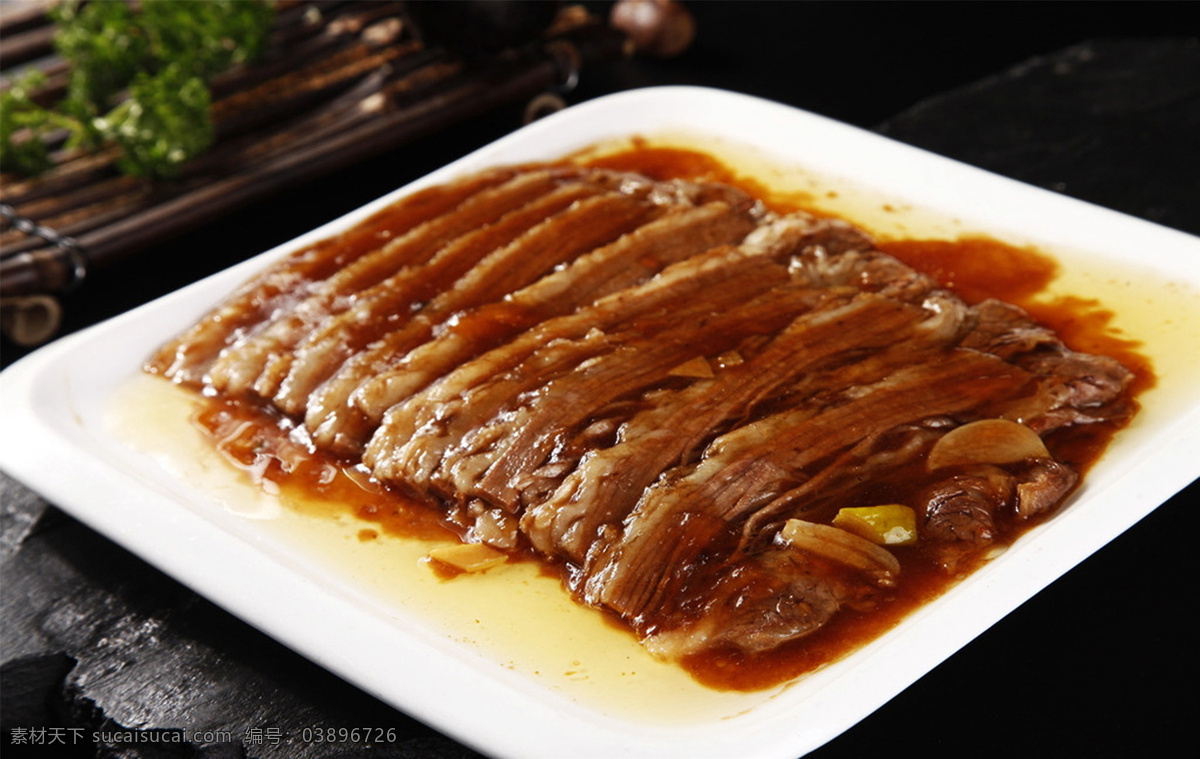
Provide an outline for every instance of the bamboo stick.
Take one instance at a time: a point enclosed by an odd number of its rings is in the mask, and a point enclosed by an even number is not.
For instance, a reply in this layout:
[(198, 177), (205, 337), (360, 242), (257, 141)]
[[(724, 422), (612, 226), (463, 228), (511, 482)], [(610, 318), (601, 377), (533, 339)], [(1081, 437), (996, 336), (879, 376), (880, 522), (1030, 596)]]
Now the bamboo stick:
[[(115, 152), (87, 155), (57, 154), (53, 171), (33, 180), (14, 180), (6, 174), (0, 196), (15, 218), (34, 218), (53, 228), (48, 238), (24, 232), (11, 222), (0, 235), (0, 295), (10, 316), (15, 298), (41, 297), (77, 286), (88, 267), (103, 266), (160, 243), (297, 182), (309, 180), (389, 150), (448, 125), (542, 93), (578, 75), (578, 68), (623, 54), (626, 38), (576, 9), (562, 15), (554, 37), (524, 51), (511, 51), (485, 66), (466, 67), (438, 50), (428, 50), (407, 34), (397, 3), (359, 3), (289, 4), (277, 19), (276, 36), (289, 42), (273, 50), (262, 68), (248, 67), (226, 73), (213, 87), (224, 94), (213, 108), (220, 139), (212, 150), (189, 163), (180, 179), (165, 183), (114, 175)], [(296, 70), (297, 51), (320, 54)], [(42, 301), (24, 300), (24, 305), (40, 309)], [(285, 112), (268, 117), (274, 108)]]

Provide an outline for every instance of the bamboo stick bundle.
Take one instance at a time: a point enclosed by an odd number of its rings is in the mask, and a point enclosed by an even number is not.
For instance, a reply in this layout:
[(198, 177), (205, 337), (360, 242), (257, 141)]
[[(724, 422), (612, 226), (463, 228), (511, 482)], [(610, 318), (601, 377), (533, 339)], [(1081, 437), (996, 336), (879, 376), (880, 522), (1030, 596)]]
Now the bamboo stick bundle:
[[(278, 3), (267, 48), (256, 64), (236, 66), (210, 81), (213, 145), (168, 179), (120, 174), (120, 152), (110, 147), (89, 151), (52, 144), (50, 170), (32, 177), (0, 173), (0, 299), (5, 337), (24, 345), (40, 343), (55, 334), (60, 316), (58, 296), (84, 284), (88, 271), (136, 254), (289, 186), (362, 161), (454, 123), (573, 84), (582, 69), (630, 52), (629, 37), (577, 6), (554, 6), (558, 15), (525, 42), (479, 58), (420, 35), (404, 3), (288, 0)], [(45, 75), (32, 99), (49, 103), (63, 97), (70, 68), (54, 50), (51, 23), (41, 2), (27, 2), (8, 9), (0, 20), (0, 63), (7, 88), (18, 71), (35, 68)]]

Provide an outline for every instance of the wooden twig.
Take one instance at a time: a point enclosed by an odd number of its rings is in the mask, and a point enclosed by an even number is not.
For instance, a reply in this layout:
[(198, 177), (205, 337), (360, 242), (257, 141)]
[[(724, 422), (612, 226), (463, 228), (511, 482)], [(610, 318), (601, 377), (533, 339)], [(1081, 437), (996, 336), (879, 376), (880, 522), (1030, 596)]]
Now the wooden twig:
[(30, 29), (10, 36), (6, 34), (0, 44), (0, 64), (7, 66), (17, 66), (51, 54), (53, 50), (53, 40), (55, 31), (52, 26), (47, 25)]
[[(21, 235), (15, 227), (1, 233), (0, 296), (10, 305), (13, 298), (51, 294), (78, 285), (86, 266), (99, 267), (167, 240), (290, 185), (317, 177), (392, 149), (450, 124), (529, 98), (577, 76), (579, 67), (622, 55), (626, 38), (574, 8), (553, 28), (554, 36), (522, 51), (509, 51), (484, 65), (469, 67), (408, 37), (398, 3), (328, 3), (290, 5), (277, 17), (276, 40), (287, 39), (289, 47), (276, 47), (260, 67), (245, 67), (225, 74), (213, 89), (224, 93), (213, 108), (219, 139), (214, 149), (190, 162), (179, 179), (165, 183), (114, 175), (115, 152), (82, 156), (58, 155), (56, 168), (38, 179), (6, 181), (0, 195), (16, 216), (36, 218), (55, 229), (51, 236)], [(316, 54), (297, 66), (298, 54)]]
[(0, 4), (0, 35), (5, 37), (18, 34), (49, 23), (46, 11), (50, 0), (26, 0), (22, 2), (15, 2)]

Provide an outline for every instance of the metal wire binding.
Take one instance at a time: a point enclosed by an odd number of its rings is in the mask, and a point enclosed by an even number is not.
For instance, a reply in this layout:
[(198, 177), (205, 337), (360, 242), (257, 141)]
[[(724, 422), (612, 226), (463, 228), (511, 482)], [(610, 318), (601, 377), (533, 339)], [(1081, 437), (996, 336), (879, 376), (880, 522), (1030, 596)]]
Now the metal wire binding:
[(73, 291), (81, 285), (88, 273), (89, 261), (86, 251), (74, 238), (61, 234), (56, 231), (20, 214), (10, 204), (0, 203), (0, 216), (7, 220), (19, 231), (37, 237), (58, 248), (66, 255), (71, 266), (72, 279), (62, 288), (64, 292)]

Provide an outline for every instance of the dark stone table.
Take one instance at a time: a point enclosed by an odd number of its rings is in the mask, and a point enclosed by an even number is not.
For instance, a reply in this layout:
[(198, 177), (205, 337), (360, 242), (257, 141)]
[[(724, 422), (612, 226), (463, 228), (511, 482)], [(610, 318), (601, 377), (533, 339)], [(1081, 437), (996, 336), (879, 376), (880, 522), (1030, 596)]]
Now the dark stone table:
[[(983, 168), (1195, 234), (1200, 233), (1200, 45), (1174, 4), (959, 4), (778, 4), (702, 3), (694, 6), (702, 34), (691, 52), (674, 61), (624, 61), (585, 77), (573, 101), (632, 87), (668, 83), (704, 84), (757, 94), (838, 118)], [(2, 721), (4, 756), (321, 758), (332, 757), (467, 757), (470, 750), (362, 693), (256, 631), (66, 515), (5, 475), (0, 475)], [(1192, 742), (1197, 657), (1189, 587), (1200, 485), (1193, 484), (855, 727), (812, 756), (863, 756), (900, 749), (925, 756), (1162, 756)], [(455, 127), (381, 160), (287, 192), (141, 259), (104, 272), (68, 303), (68, 330), (99, 320), (295, 236), (517, 127), (515, 110)], [(112, 739), (93, 745), (92, 731), (183, 729), (226, 731), (233, 741), (129, 745)], [(323, 746), (295, 740), (301, 727), (394, 727), (396, 742), (369, 746)], [(34, 728), (68, 739), (61, 749), (12, 745), (14, 732)], [(5, 345), (5, 364), (20, 353)]]

